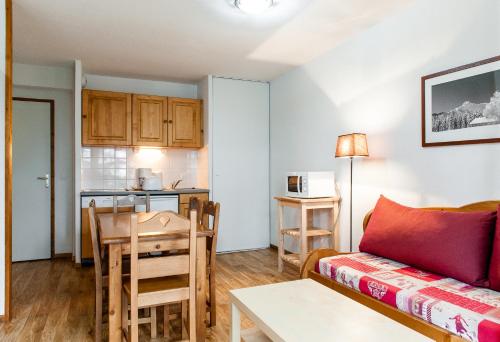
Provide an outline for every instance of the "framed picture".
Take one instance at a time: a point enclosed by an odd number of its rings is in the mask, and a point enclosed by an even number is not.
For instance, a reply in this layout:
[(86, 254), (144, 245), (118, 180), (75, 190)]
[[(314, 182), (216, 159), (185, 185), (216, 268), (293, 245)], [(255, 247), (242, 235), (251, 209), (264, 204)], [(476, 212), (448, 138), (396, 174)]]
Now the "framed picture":
[(489, 59), (425, 76), (421, 80), (422, 104), (422, 147), (468, 144), (489, 143), (500, 142), (500, 55)]

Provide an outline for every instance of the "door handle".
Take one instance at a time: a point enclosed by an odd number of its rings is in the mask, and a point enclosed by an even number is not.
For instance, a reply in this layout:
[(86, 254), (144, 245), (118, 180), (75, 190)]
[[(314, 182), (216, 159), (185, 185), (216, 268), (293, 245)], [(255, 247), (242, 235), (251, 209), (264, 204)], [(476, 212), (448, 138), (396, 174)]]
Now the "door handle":
[(37, 179), (40, 180), (45, 180), (45, 187), (48, 188), (49, 188), (49, 175), (47, 174), (44, 176), (38, 176)]

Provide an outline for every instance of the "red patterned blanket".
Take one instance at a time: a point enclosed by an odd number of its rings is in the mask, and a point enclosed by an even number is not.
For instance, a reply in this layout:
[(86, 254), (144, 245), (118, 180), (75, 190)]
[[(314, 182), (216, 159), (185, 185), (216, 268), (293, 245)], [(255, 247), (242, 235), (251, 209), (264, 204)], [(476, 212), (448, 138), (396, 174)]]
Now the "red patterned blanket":
[(356, 253), (324, 258), (319, 261), (316, 269), (319, 273), (355, 290), (370, 296), (412, 315), (445, 329), (470, 341), (489, 342), (500, 342), (500, 293), (492, 290), (476, 287), (448, 278), (425, 272), (391, 260), (365, 253)]

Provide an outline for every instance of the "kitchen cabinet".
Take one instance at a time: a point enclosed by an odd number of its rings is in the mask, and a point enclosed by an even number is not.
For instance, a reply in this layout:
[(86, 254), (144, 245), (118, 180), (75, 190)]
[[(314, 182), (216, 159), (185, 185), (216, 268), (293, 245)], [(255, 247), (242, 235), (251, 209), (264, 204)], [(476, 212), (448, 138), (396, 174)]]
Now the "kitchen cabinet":
[(142, 95), (134, 95), (132, 97), (132, 144), (136, 146), (148, 146), (167, 147), (168, 141), (167, 137), (168, 105), (168, 101), (166, 97)]
[(201, 107), (202, 101), (194, 99), (172, 98), (168, 98), (168, 104), (169, 108), (168, 113), (168, 146), (173, 147), (185, 147), (198, 148), (203, 146), (203, 136), (202, 113)]
[[(90, 228), (89, 213), (89, 208), (81, 208), (81, 259), (87, 261), (93, 261), (93, 254), (91, 234)], [(113, 207), (97, 207), (96, 210), (96, 214), (103, 213), (113, 213)], [(133, 211), (133, 207), (121, 207), (117, 209), (120, 212), (128, 212)]]
[(199, 148), (203, 146), (203, 124), (202, 101), (196, 99), (174, 98), (159, 96), (133, 94), (85, 89), (82, 95), (82, 146), (140, 146), (191, 148)]
[(179, 197), (179, 214), (183, 216), (188, 217), (189, 215), (189, 201), (191, 197), (196, 197), (198, 198), (202, 201), (208, 201), (209, 199), (209, 194), (207, 193), (194, 193), (190, 194), (180, 194)]
[(82, 144), (85, 146), (101, 146), (105, 145), (124, 146), (132, 145), (131, 105), (131, 94), (105, 91), (91, 90), (84, 89), (82, 96)]

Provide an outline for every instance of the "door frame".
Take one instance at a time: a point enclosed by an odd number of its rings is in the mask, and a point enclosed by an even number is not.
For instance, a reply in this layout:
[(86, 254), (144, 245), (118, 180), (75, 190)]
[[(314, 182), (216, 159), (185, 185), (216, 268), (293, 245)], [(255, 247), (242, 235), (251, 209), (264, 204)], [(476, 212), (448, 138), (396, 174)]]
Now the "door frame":
[(13, 70), (12, 55), (12, 0), (5, 0), (6, 29), (5, 66), (5, 158), (5, 175), (4, 179), (5, 187), (5, 244), (5, 275), (4, 310), (3, 321), (10, 321), (11, 317), (11, 263), (12, 256), (11, 252), (12, 244), (12, 153), (12, 77)]
[[(55, 176), (55, 131), (55, 100), (51, 99), (28, 98), (26, 97), (13, 97), (12, 101), (27, 102), (48, 103), (50, 106), (50, 251), (51, 259), (56, 258), (55, 249), (55, 210), (54, 206), (55, 200), (55, 186), (54, 182)], [(12, 243), (12, 234), (10, 235), (11, 240), (10, 243)]]

